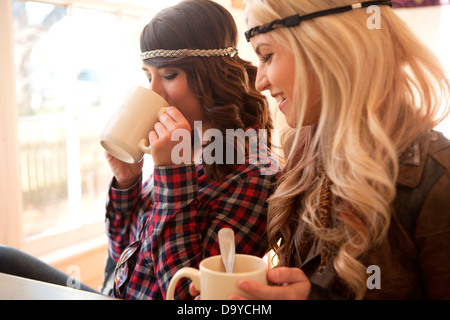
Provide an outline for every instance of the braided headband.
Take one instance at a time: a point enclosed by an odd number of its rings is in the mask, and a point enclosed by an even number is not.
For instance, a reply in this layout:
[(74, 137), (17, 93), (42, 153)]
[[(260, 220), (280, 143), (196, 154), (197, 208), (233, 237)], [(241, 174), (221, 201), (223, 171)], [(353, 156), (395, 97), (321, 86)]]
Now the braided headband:
[(340, 13), (357, 9), (371, 6), (372, 5), (387, 5), (392, 7), (392, 1), (370, 1), (334, 8), (320, 11), (308, 14), (301, 16), (297, 14), (281, 19), (275, 20), (269, 23), (254, 27), (245, 32), (245, 36), (248, 42), (249, 42), (251, 38), (259, 34), (267, 33), (276, 29), (276, 28), (289, 27), (294, 27), (299, 25), (302, 21), (315, 18), (332, 14)]
[(234, 48), (230, 47), (225, 49), (209, 49), (205, 50), (201, 49), (186, 49), (170, 50), (160, 49), (144, 52), (140, 56), (141, 60), (145, 60), (150, 59), (161, 57), (166, 57), (175, 58), (185, 56), (199, 56), (203, 57), (222, 56), (228, 56), (233, 57), (238, 54), (238, 50)]

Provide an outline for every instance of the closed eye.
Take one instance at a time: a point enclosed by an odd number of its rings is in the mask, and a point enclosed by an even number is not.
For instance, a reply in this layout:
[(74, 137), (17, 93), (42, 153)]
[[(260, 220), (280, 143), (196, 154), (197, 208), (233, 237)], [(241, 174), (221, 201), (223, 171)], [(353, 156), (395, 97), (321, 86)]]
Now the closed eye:
[[(174, 73), (169, 75), (163, 76), (161, 77), (166, 80), (170, 80), (175, 79), (178, 75), (178, 73), (176, 72)], [(148, 77), (149, 82), (152, 82), (152, 77)]]
[(267, 54), (263, 56), (261, 62), (266, 63), (273, 57), (273, 53), (269, 53), (271, 54)]
[(163, 76), (164, 79), (169, 80), (175, 79), (178, 75), (178, 74), (176, 71), (175, 73), (165, 76)]

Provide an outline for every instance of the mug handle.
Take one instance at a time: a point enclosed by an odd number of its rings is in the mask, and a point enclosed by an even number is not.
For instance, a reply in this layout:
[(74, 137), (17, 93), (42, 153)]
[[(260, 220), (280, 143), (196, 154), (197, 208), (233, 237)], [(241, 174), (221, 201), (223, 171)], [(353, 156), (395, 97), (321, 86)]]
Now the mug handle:
[(193, 268), (187, 267), (186, 267), (177, 271), (171, 280), (166, 294), (166, 300), (174, 300), (174, 295), (176, 286), (180, 279), (184, 278), (188, 278), (193, 281), (195, 289), (199, 291), (200, 291), (200, 279), (199, 270)]
[[(138, 146), (141, 151), (147, 154), (151, 154), (151, 147), (148, 140), (148, 139), (143, 138), (139, 143)], [(158, 118), (164, 113), (167, 111), (168, 107), (164, 107), (159, 110), (158, 115), (157, 113)]]
[(139, 143), (138, 146), (141, 151), (147, 154), (151, 154), (151, 145), (150, 147), (148, 139), (143, 138)]

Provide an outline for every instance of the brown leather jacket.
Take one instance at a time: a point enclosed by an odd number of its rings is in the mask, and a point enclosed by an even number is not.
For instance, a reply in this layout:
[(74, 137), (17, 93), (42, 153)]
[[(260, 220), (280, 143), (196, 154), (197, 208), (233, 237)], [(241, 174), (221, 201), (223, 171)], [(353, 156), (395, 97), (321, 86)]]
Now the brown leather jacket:
[[(440, 133), (433, 131), (423, 135), (402, 159), (400, 169), (397, 187), (397, 195), (394, 203), (395, 213), (392, 217), (391, 224), (386, 238), (382, 245), (370, 252), (363, 262), (366, 267), (374, 265), (379, 267), (380, 288), (368, 288), (364, 299), (450, 299), (450, 141)], [(313, 284), (309, 299), (316, 299), (351, 298), (345, 286), (338, 280), (330, 262), (323, 274), (317, 274), (317, 269), (320, 258), (320, 251), (316, 250), (301, 266)], [(368, 277), (375, 273), (370, 271)]]

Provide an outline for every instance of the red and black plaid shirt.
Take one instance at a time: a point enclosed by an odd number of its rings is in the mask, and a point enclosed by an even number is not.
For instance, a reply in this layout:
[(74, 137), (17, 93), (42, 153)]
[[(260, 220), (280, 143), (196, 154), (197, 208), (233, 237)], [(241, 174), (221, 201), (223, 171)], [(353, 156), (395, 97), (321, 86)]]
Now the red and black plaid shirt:
[[(117, 262), (122, 252), (134, 242), (133, 246), (137, 248), (120, 272), (116, 284), (120, 289), (120, 299), (164, 299), (169, 282), (177, 270), (187, 266), (198, 268), (200, 261), (206, 257), (219, 254), (218, 231), (225, 226), (231, 227), (236, 234), (236, 252), (261, 256), (267, 252), (266, 226), (267, 208), (267, 199), (273, 190), (276, 174), (279, 167), (276, 159), (265, 147), (265, 153), (258, 155), (258, 162), (248, 160), (234, 172), (218, 182), (207, 181), (203, 164), (164, 167), (155, 167), (154, 173), (143, 185), (140, 181), (128, 190), (121, 190), (110, 188), (106, 214), (107, 231), (109, 238), (109, 254)], [(178, 283), (175, 299), (190, 299), (187, 279)], [(136, 246), (136, 240), (140, 245)]]

